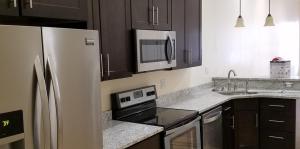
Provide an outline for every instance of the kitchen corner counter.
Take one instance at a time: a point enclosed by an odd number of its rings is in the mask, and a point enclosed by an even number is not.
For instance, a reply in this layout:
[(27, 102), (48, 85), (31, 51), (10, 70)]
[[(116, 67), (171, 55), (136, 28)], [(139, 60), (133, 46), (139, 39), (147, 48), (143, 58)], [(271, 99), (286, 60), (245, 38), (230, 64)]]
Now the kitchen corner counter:
[(141, 124), (132, 123), (128, 122), (124, 122), (112, 120), (110, 120), (107, 124), (103, 131), (103, 149), (123, 149), (131, 146), (150, 137), (163, 131), (162, 127), (153, 126)]
[(202, 113), (213, 108), (233, 99), (248, 98), (273, 98), (300, 99), (300, 91), (289, 91), (282, 93), (278, 91), (274, 90), (254, 90), (259, 93), (258, 94), (236, 95), (223, 95), (212, 91), (212, 88), (207, 89), (202, 89), (197, 91), (193, 91), (193, 93), (185, 96), (179, 97), (175, 100), (172, 100), (175, 102), (170, 102), (171, 100), (167, 102), (161, 101), (160, 102), (158, 98), (158, 107), (174, 108), (178, 109), (195, 110), (199, 111), (199, 113)]
[[(292, 99), (300, 99), (300, 90), (293, 90), (281, 92), (283, 90), (249, 90), (249, 92), (257, 92), (257, 94), (235, 95), (223, 95), (217, 92), (213, 92), (211, 86), (206, 85), (190, 89), (176, 92), (169, 95), (159, 97), (156, 102), (158, 107), (172, 108), (179, 109), (192, 110), (199, 111), (199, 113), (203, 113), (228, 101), (236, 99), (247, 98), (269, 98)], [(111, 120), (104, 120), (106, 124), (103, 131), (103, 149), (123, 149), (131, 146), (146, 139), (163, 131), (163, 127), (154, 126), (127, 122), (116, 121), (111, 119), (111, 112), (105, 115), (110, 115), (106, 118)]]

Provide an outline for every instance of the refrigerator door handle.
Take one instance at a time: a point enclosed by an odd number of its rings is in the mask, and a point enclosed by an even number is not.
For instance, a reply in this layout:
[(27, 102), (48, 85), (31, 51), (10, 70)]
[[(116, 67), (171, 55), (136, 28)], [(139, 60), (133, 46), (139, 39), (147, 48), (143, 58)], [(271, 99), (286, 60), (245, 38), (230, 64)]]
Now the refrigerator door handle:
[[(43, 69), (39, 56), (37, 56), (35, 60), (34, 66), (38, 83), (39, 92), (40, 98), (36, 98), (35, 104), (34, 123), (34, 136), (35, 144), (36, 148), (43, 149), (50, 149), (50, 120), (48, 102), (48, 97), (46, 88), (45, 77), (44, 79)], [(39, 111), (40, 112), (42, 113), (40, 115)]]
[[(51, 77), (51, 82), (53, 86), (54, 97), (55, 101), (56, 117), (58, 119), (54, 120), (57, 122), (57, 132), (52, 132), (51, 136), (52, 135), (56, 135), (57, 136), (53, 138), (57, 138), (57, 149), (64, 149), (62, 148), (63, 136), (63, 126), (62, 113), (61, 102), (60, 91), (56, 74), (54, 70), (54, 66), (51, 58), (49, 55), (47, 62), (47, 67), (50, 73)], [(50, 142), (53, 143), (53, 141)]]

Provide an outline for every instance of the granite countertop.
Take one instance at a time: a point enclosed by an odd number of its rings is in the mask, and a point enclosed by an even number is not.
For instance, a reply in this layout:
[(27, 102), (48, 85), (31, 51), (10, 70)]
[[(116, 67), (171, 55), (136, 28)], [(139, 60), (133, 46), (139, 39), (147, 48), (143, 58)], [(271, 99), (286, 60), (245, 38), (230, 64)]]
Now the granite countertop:
[(124, 122), (112, 120), (110, 120), (107, 124), (103, 131), (103, 149), (123, 149), (131, 146), (141, 141), (150, 137), (163, 131), (163, 127), (152, 126), (148, 125), (132, 123), (128, 122)]
[[(298, 76), (293, 76), (289, 78), (279, 78), (263, 77), (254, 77), (256, 78), (250, 77), (233, 77), (230, 79), (235, 80), (241, 80), (256, 81), (300, 81), (300, 77)], [(225, 77), (214, 77), (211, 79), (216, 80), (226, 80), (229, 78)]]
[[(300, 90), (290, 91), (281, 92), (281, 90), (248, 90), (251, 92), (258, 92), (258, 94), (236, 95), (223, 95), (217, 92), (213, 92), (211, 87), (207, 88), (199, 88), (193, 91), (189, 90), (185, 92), (180, 92), (168, 97), (168, 99), (157, 99), (157, 106), (159, 107), (174, 108), (178, 109), (195, 110), (200, 112), (198, 113), (202, 113), (226, 102), (227, 101), (240, 98), (253, 98), (258, 97), (279, 98), (296, 99), (300, 99)], [(103, 149), (121, 149), (126, 148), (139, 142), (163, 131), (163, 127), (160, 127), (134, 123), (117, 121), (113, 120), (108, 120), (106, 126), (103, 131)]]
[(212, 87), (208, 89), (203, 89), (190, 95), (182, 97), (179, 97), (182, 99), (177, 99), (175, 103), (161, 104), (157, 106), (161, 107), (174, 108), (178, 109), (195, 110), (199, 111), (199, 113), (202, 113), (208, 110), (224, 103), (227, 101), (234, 99), (245, 98), (265, 97), (270, 98), (279, 98), (296, 99), (300, 99), (300, 91), (287, 91), (282, 93), (281, 91), (275, 90), (250, 90), (248, 91), (259, 92), (256, 94), (236, 95), (223, 95), (212, 91)]

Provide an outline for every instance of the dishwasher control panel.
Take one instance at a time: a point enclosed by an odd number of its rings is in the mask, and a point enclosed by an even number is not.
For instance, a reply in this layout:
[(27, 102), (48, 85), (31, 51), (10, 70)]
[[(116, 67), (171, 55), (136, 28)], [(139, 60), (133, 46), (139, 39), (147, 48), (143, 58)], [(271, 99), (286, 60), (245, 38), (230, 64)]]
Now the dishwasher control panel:
[(121, 109), (124, 108), (139, 104), (149, 101), (157, 99), (157, 94), (155, 86), (153, 85), (154, 86), (149, 86), (141, 88), (135, 89), (117, 93), (112, 94), (112, 104), (113, 108)]

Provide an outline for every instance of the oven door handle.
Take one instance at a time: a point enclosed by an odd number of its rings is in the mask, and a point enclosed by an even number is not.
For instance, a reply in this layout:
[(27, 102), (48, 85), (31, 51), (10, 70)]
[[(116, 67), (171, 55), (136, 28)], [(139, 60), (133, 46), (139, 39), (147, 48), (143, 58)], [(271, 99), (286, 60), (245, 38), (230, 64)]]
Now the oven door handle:
[(171, 64), (173, 58), (173, 54), (175, 50), (174, 49), (174, 44), (171, 36), (169, 33), (168, 37), (168, 41), (169, 39), (171, 46), (171, 50), (169, 55), (169, 50), (168, 52), (169, 49), (167, 45), (166, 49), (167, 57), (168, 64)]
[(199, 117), (198, 117), (192, 121), (184, 125), (167, 131), (166, 130), (166, 134), (167, 136), (174, 133), (179, 131), (180, 132), (183, 130), (185, 130), (194, 126), (197, 121), (200, 123), (201, 117), (200, 115)]
[(203, 118), (203, 124), (206, 124), (211, 123), (219, 119), (219, 117), (220, 119), (222, 115), (222, 111), (218, 111), (220, 112), (216, 112), (218, 113), (212, 117), (207, 118)]

